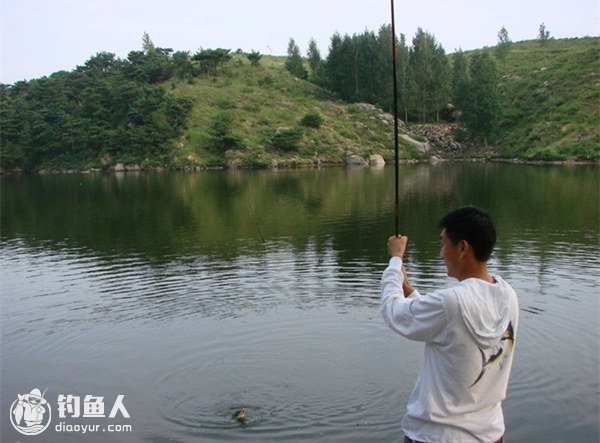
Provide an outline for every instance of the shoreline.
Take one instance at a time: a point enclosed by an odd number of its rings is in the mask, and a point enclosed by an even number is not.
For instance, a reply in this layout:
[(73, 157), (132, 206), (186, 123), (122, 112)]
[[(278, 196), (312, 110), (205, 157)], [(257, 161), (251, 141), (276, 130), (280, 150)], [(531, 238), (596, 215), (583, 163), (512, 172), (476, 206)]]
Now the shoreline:
[[(375, 168), (393, 164), (393, 161), (380, 166), (361, 166), (340, 162), (315, 163), (311, 162), (302, 163), (298, 162), (291, 162), (287, 164), (281, 164), (274, 167), (266, 167), (257, 165), (229, 167), (225, 165), (210, 166), (158, 167), (141, 167), (137, 165), (126, 165), (122, 168), (111, 167), (106, 169), (98, 168), (75, 169), (71, 168), (42, 169), (34, 171), (24, 172), (19, 168), (8, 170), (0, 169), (0, 176), (27, 175), (60, 175), (81, 174), (85, 175), (94, 174), (120, 174), (143, 173), (190, 173), (221, 170), (254, 170), (269, 169), (273, 170), (284, 169), (314, 169), (344, 167), (351, 168)], [(429, 159), (400, 159), (398, 164), (437, 163), (443, 162), (472, 163), (506, 163), (545, 166), (600, 166), (600, 160), (577, 160), (573, 159), (559, 160), (532, 160), (517, 158), (480, 158), (476, 157), (456, 158), (447, 158), (433, 157)]]

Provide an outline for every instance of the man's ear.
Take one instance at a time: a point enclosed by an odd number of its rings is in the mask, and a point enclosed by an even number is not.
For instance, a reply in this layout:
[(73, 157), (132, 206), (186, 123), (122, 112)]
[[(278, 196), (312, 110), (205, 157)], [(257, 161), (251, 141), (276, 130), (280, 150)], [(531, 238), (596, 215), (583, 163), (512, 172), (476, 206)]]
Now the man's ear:
[(467, 253), (470, 248), (470, 244), (464, 239), (463, 239), (459, 241), (458, 246), (458, 251), (460, 255), (461, 258), (463, 258)]

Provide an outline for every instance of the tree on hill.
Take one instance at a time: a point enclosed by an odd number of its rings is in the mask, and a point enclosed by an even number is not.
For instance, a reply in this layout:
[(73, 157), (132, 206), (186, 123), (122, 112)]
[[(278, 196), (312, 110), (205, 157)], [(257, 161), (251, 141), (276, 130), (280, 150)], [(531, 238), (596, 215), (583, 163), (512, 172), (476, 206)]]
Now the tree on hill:
[(539, 27), (538, 34), (538, 39), (540, 43), (540, 44), (545, 45), (545, 43), (549, 40), (550, 36), (550, 32), (546, 29), (545, 23), (541, 23)]
[(442, 46), (438, 44), (433, 35), (418, 28), (417, 32), (413, 39), (412, 46), (409, 54), (409, 58), (416, 85), (416, 95), (419, 108), (420, 108), (422, 121), (425, 121), (427, 116), (433, 113), (437, 113), (447, 99), (449, 90), (448, 73), (449, 69), (445, 52)]
[[(379, 28), (377, 36), (378, 50), (380, 54), (382, 62), (382, 71), (381, 73), (382, 81), (378, 92), (380, 105), (389, 112), (393, 112), (393, 78), (392, 38), (391, 25), (384, 25)], [(396, 38), (397, 56), (397, 83), (399, 94), (399, 102), (402, 102), (401, 71), (400, 66), (402, 63), (398, 59), (402, 51), (398, 50), (399, 42)]]
[(100, 52), (95, 55), (89, 58), (85, 63), (83, 67), (76, 68), (81, 71), (101, 73), (106, 73), (111, 71), (119, 67), (121, 63), (116, 57), (115, 54), (106, 52)]
[[(390, 25), (380, 27), (378, 34), (368, 31), (358, 34), (340, 36), (337, 32), (332, 36), (330, 48), (325, 67), (328, 87), (344, 100), (355, 101), (363, 101), (378, 105), (385, 109), (392, 110), (392, 35)], [(419, 30), (409, 51), (403, 34), (396, 41), (396, 69), (398, 92), (398, 103), (404, 111), (405, 119), (408, 120), (409, 114), (417, 111), (423, 120), (439, 115), (439, 110), (448, 102), (450, 91), (449, 67), (445, 52), (432, 35)]]
[(469, 86), (468, 65), (467, 60), (463, 52), (460, 49), (454, 53), (453, 58), (452, 85), (452, 101), (456, 108), (462, 111), (468, 98)]
[[(388, 110), (391, 114), (393, 107), (393, 75), (392, 38), (391, 25), (382, 25), (379, 30), (377, 36), (378, 47), (379, 67), (380, 71), (377, 75), (382, 79), (379, 85), (378, 98), (377, 104)], [(395, 36), (396, 54), (396, 66), (398, 101), (397, 106), (404, 111), (404, 116), (405, 122), (408, 118), (408, 110), (411, 105), (414, 91), (409, 63), (409, 53), (404, 34), (400, 34), (399, 38)]]
[(381, 100), (387, 101), (381, 95), (380, 91), (384, 90), (391, 71), (387, 71), (388, 64), (385, 61), (385, 55), (381, 52), (377, 37), (372, 31), (366, 31), (361, 34), (354, 36), (354, 99), (371, 103), (380, 103)]
[(167, 80), (171, 78), (173, 71), (173, 67), (170, 55), (171, 49), (155, 48), (155, 50), (149, 52), (139, 51), (131, 51), (128, 55), (125, 68), (127, 75), (133, 80), (150, 83), (159, 83)]
[(233, 117), (231, 113), (227, 112), (221, 112), (212, 118), (209, 130), (210, 137), (209, 140), (209, 146), (214, 149), (223, 152), (227, 150), (241, 146), (242, 144), (241, 138), (233, 132)]
[(441, 45), (439, 45), (435, 48), (433, 63), (433, 81), (430, 94), (429, 105), (431, 112), (435, 113), (437, 122), (440, 122), (440, 110), (447, 105), (449, 97), (451, 84), (450, 81), (450, 66), (445, 51)]
[(201, 49), (191, 58), (199, 63), (201, 70), (210, 75), (218, 76), (218, 67), (225, 64), (230, 61), (232, 57), (230, 49), (216, 48), (218, 49)]
[(142, 39), (142, 48), (144, 52), (149, 53), (147, 52), (152, 52), (155, 50), (155, 46), (147, 32), (144, 32)]
[(194, 67), (190, 58), (190, 55), (188, 51), (178, 51), (172, 54), (173, 75), (180, 79), (191, 79), (194, 75)]
[(349, 36), (347, 34), (342, 38), (340, 34), (336, 32), (332, 35), (325, 69), (327, 77), (327, 81), (330, 89), (343, 99), (347, 100), (351, 100), (354, 91), (353, 84), (353, 70), (352, 61), (353, 45)]
[(260, 52), (252, 50), (250, 53), (246, 54), (246, 56), (250, 62), (251, 66), (258, 66), (262, 57), (262, 53), (261, 55)]
[(497, 72), (495, 62), (486, 51), (481, 51), (474, 54), (471, 59), (469, 72), (470, 76), (468, 91), (463, 107), (463, 119), (467, 130), (473, 139), (483, 141), (487, 147), (489, 137), (491, 136), (496, 128), (500, 115), (500, 101), (497, 86)]
[(323, 82), (324, 72), (323, 61), (319, 50), (316, 42), (312, 37), (309, 41), (307, 53), (308, 62), (311, 70), (311, 80), (315, 83), (319, 84)]
[(290, 38), (287, 51), (288, 56), (285, 63), (285, 68), (293, 75), (301, 79), (307, 80), (308, 76), (308, 73), (305, 67), (299, 48), (295, 42), (293, 38)]
[(409, 59), (409, 49), (406, 43), (406, 38), (404, 34), (400, 34), (400, 37), (396, 44), (396, 63), (397, 83), (399, 98), (399, 104), (404, 111), (404, 117), (405, 121), (408, 121), (408, 111), (414, 101), (415, 89), (414, 76), (410, 68)]
[(511, 48), (511, 41), (509, 37), (508, 32), (504, 25), (498, 33), (498, 40), (497, 44), (495, 48), (495, 55), (498, 60), (504, 65), (505, 65), (508, 54)]

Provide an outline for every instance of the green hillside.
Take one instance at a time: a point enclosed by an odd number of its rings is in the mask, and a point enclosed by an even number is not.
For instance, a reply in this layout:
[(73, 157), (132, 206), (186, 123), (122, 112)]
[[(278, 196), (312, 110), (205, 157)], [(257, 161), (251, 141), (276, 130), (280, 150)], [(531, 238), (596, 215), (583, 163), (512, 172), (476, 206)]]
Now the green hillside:
[[(285, 57), (263, 57), (259, 66), (252, 67), (245, 56), (238, 55), (214, 77), (197, 77), (192, 85), (187, 82), (174, 83), (172, 93), (193, 98), (195, 104), (188, 129), (179, 144), (180, 152), (177, 157), (185, 164), (207, 165), (268, 166), (276, 163), (282, 166), (315, 163), (317, 155), (321, 162), (342, 163), (351, 153), (367, 157), (371, 154), (380, 154), (387, 159), (393, 158), (393, 120), (378, 110), (337, 100), (327, 91), (306, 81), (295, 78), (284, 69)], [(600, 158), (600, 81), (599, 72), (600, 38), (595, 38), (549, 40), (542, 46), (538, 40), (514, 43), (504, 63), (497, 62), (502, 100), (502, 115), (496, 136), (491, 140), (492, 148), (485, 150), (484, 156), (547, 160), (567, 159), (586, 160)], [(230, 113), (233, 121), (232, 131), (240, 137), (242, 145), (225, 153), (209, 147), (211, 119), (223, 112)], [(271, 140), (278, 128), (300, 127), (300, 119), (309, 112), (316, 112), (324, 118), (320, 128), (303, 127), (298, 149), (291, 152), (278, 150), (272, 146)], [(421, 158), (425, 155), (401, 140), (401, 158)], [(401, 132), (420, 132), (413, 125)], [(463, 153), (467, 156), (479, 154), (471, 148)]]
[[(226, 164), (240, 166), (289, 166), (322, 163), (341, 163), (350, 155), (356, 154), (367, 157), (372, 154), (379, 154), (388, 159), (393, 158), (393, 119), (374, 107), (346, 103), (335, 99), (329, 92), (306, 81), (295, 78), (284, 69), (285, 57), (263, 57), (259, 66), (251, 66), (244, 55), (236, 55), (232, 61), (218, 71), (218, 77), (202, 76), (195, 78), (193, 82), (182, 81), (172, 84), (172, 94), (192, 98), (195, 104), (190, 118), (189, 127), (179, 144), (180, 150), (179, 158), (185, 165), (190, 164), (205, 166)], [(232, 149), (219, 149), (210, 146), (210, 130), (212, 121), (221, 113), (228, 113), (232, 119), (231, 132), (240, 138), (240, 146)], [(273, 146), (272, 139), (281, 128), (301, 128), (301, 136), (295, 148), (283, 150)], [(307, 113), (318, 113), (323, 121), (319, 127), (301, 126), (301, 120)], [(420, 156), (410, 145), (402, 146), (402, 158), (412, 158)]]
[(595, 38), (549, 40), (543, 45), (537, 40), (514, 43), (505, 64), (498, 63), (500, 74), (500, 86), (503, 97), (503, 115), (498, 136), (495, 142), (499, 149), (498, 154), (502, 156), (547, 159), (596, 159), (600, 158), (600, 38)]

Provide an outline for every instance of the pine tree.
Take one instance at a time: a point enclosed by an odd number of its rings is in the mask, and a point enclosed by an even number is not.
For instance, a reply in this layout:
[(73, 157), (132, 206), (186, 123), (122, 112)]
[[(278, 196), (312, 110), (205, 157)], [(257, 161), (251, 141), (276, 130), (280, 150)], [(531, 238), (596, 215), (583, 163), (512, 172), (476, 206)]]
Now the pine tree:
[(466, 57), (460, 48), (453, 56), (452, 90), (452, 99), (453, 103), (458, 109), (462, 111), (468, 96), (469, 81), (468, 74), (468, 67)]
[(144, 32), (142, 39), (142, 48), (145, 53), (147, 53), (154, 52), (156, 48), (149, 35), (147, 32)]
[(408, 119), (408, 110), (414, 100), (415, 86), (412, 70), (411, 72), (409, 61), (409, 49), (406, 43), (406, 38), (404, 34), (400, 34), (400, 38), (396, 45), (397, 82), (399, 98), (399, 103), (402, 107), (404, 111), (404, 118), (407, 123)]
[(262, 59), (262, 54), (260, 54), (260, 52), (252, 50), (251, 53), (246, 54), (246, 56), (250, 62), (251, 66), (259, 66), (260, 62), (261, 57)]
[(386, 73), (386, 65), (383, 55), (379, 49), (377, 38), (373, 32), (367, 31), (359, 35), (354, 35), (352, 39), (354, 48), (354, 60), (355, 84), (354, 99), (358, 101), (362, 101), (370, 103), (377, 103), (380, 96), (379, 91), (385, 87), (386, 80), (390, 74), (388, 70)]
[[(404, 34), (400, 34), (399, 38), (396, 38), (396, 72), (397, 78), (398, 108), (403, 111), (405, 122), (408, 118), (408, 109), (411, 105), (414, 88), (412, 84), (411, 72), (409, 64), (409, 50), (406, 44), (406, 39)], [(380, 56), (385, 61), (384, 70), (381, 75), (387, 80), (380, 86), (380, 104), (391, 113), (393, 104), (393, 79), (392, 75), (393, 69), (392, 64), (393, 60), (392, 53), (392, 34), (390, 25), (384, 25), (380, 27), (378, 34), (378, 40), (381, 53)]]
[(305, 67), (299, 48), (296, 44), (293, 38), (290, 39), (287, 52), (288, 56), (285, 65), (286, 69), (293, 75), (299, 78), (304, 80), (308, 78), (308, 73)]
[(428, 106), (429, 105), (430, 112), (435, 112), (436, 116), (436, 121), (439, 122), (440, 118), (439, 114), (441, 109), (444, 108), (448, 101), (451, 86), (450, 77), (450, 70), (448, 60), (445, 51), (441, 45), (435, 46), (432, 71), (433, 76)]
[(421, 112), (421, 117), (423, 121), (434, 112), (437, 113), (442, 106), (447, 98), (449, 90), (448, 73), (448, 66), (447, 61), (443, 47), (437, 43), (434, 36), (419, 28), (413, 39), (413, 44), (409, 54), (409, 60), (414, 76), (416, 87), (416, 99)]
[(353, 93), (353, 80), (352, 65), (350, 62), (353, 52), (350, 38), (347, 34), (342, 38), (339, 33), (335, 33), (331, 38), (331, 43), (329, 48), (329, 52), (325, 66), (325, 70), (327, 77), (327, 81), (330, 89), (339, 95), (343, 99), (350, 100)]
[(507, 56), (511, 48), (511, 41), (509, 37), (508, 32), (504, 25), (498, 33), (498, 40), (497, 44), (495, 48), (495, 55), (498, 60), (504, 65), (506, 61)]
[(319, 49), (318, 49), (316, 41), (312, 38), (311, 38), (308, 45), (307, 56), (309, 64), (311, 70), (312, 80), (318, 83), (320, 78), (322, 75), (322, 71), (323, 63)]
[(201, 68), (208, 74), (217, 76), (218, 72), (217, 70), (219, 66), (223, 65), (232, 60), (231, 49), (218, 48), (216, 49), (200, 49), (192, 58), (193, 60), (198, 62)]
[(494, 61), (487, 52), (482, 51), (477, 53), (472, 57), (469, 70), (470, 76), (469, 89), (466, 102), (464, 104), (464, 119), (465, 125), (472, 138), (482, 141), (487, 146), (488, 140), (497, 126), (500, 114), (500, 108), (499, 95), (497, 87), (497, 73)]
[(194, 71), (194, 67), (191, 61), (189, 52), (185, 51), (178, 51), (173, 54), (172, 58), (173, 72), (176, 77), (180, 79), (188, 78), (189, 79), (193, 77)]

